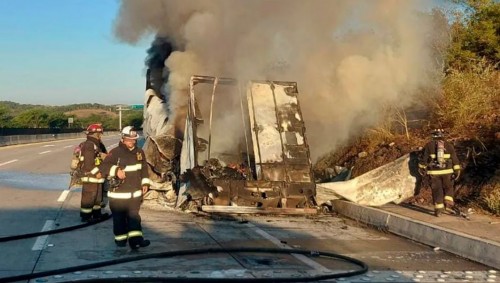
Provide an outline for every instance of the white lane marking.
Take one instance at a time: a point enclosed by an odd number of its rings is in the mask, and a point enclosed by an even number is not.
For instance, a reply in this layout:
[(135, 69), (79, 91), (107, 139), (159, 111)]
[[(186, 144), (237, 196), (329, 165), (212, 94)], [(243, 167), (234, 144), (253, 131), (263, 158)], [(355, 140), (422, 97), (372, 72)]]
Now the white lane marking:
[[(245, 224), (254, 229), (256, 233), (257, 233), (270, 241), (277, 246), (281, 248), (287, 249), (291, 249), (293, 248), (281, 242), (280, 240), (269, 234), (263, 230), (250, 223)], [(302, 254), (292, 254), (294, 253), (290, 254), (307, 265), (313, 268), (318, 271), (325, 272), (331, 272), (331, 270), (320, 264), (314, 261), (306, 256)]]
[(56, 145), (49, 144), (47, 145), (41, 146), (44, 147), (53, 147)]
[(51, 152), (50, 149), (49, 151), (45, 151), (38, 153), (41, 154), (45, 154)]
[(72, 146), (74, 145), (69, 145), (67, 146), (63, 147), (65, 148), (74, 147)]
[[(38, 250), (42, 250), (44, 247), (47, 241), (48, 237), (48, 235), (43, 235), (45, 236), (41, 236), (37, 237), (37, 239), (32, 248), (33, 251)], [(44, 225), (41, 232), (52, 230), (52, 229), (54, 225), (54, 220), (47, 220)]]
[(14, 162), (18, 161), (18, 159), (13, 159), (15, 160), (11, 160), (3, 163), (0, 163), (0, 166), (6, 165)]
[(67, 190), (64, 190), (61, 194), (57, 201), (58, 202), (64, 202), (64, 201), (69, 193), (71, 191)]

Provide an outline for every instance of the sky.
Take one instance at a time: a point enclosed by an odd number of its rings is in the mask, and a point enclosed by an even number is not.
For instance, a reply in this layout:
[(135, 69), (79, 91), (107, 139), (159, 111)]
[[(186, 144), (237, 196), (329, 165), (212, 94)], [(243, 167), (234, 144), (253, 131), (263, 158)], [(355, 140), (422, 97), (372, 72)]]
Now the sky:
[(113, 35), (113, 28), (119, 6), (118, 0), (0, 0), (0, 101), (11, 101), (24, 104), (63, 105), (79, 103), (122, 104), (142, 104), (144, 95), (145, 81), (145, 71), (144, 62), (146, 51), (150, 44), (150, 39), (144, 39), (134, 45), (123, 43)]

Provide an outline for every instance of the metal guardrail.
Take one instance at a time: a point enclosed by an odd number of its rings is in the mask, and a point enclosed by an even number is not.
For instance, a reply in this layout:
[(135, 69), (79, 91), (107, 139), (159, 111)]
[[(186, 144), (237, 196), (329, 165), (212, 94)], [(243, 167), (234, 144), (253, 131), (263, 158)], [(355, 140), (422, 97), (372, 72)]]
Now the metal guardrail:
[[(84, 132), (77, 133), (71, 133), (49, 134), (27, 135), (20, 135), (0, 136), (0, 147), (5, 146), (15, 145), (22, 144), (43, 142), (59, 140), (70, 139), (74, 139), (79, 138), (84, 139), (86, 136)], [(120, 132), (105, 132), (104, 134), (105, 136), (118, 134)]]

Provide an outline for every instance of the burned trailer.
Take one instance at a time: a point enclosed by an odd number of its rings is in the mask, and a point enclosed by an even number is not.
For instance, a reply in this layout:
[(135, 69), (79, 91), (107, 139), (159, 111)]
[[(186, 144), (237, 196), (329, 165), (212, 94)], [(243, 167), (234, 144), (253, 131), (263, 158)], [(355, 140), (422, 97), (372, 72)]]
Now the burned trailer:
[(305, 128), (298, 98), (298, 91), (296, 82), (268, 81), (251, 81), (244, 87), (235, 79), (203, 76), (192, 76), (190, 82), (189, 101), (180, 156), (180, 165), (179, 188), (176, 204), (178, 208), (195, 207), (207, 212), (252, 213), (281, 213), (292, 214), (317, 213), (316, 192), (308, 143), (305, 134)]

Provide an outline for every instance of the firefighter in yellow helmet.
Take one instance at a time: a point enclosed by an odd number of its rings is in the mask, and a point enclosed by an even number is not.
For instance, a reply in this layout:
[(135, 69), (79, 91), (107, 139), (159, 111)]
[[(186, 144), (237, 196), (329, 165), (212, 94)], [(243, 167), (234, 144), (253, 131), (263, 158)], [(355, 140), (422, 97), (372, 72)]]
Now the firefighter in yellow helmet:
[(453, 145), (444, 139), (444, 131), (441, 129), (436, 129), (431, 132), (432, 140), (425, 145), (423, 155), (419, 163), (419, 171), (422, 176), (429, 175), (435, 212), (435, 216), (439, 217), (441, 213), (445, 211), (446, 208), (453, 209), (454, 205), (454, 194), (453, 181), (457, 181), (460, 175), (461, 167)]
[(103, 128), (101, 124), (92, 124), (87, 127), (87, 139), (80, 145), (81, 149), (81, 156), (80, 158), (82, 163), (81, 167), (82, 175), (80, 179), (82, 183), (82, 193), (80, 215), (82, 222), (87, 222), (93, 220), (98, 220), (107, 215), (101, 213), (101, 204), (103, 197), (103, 184), (105, 180), (98, 167), (101, 163), (106, 151), (101, 140), (103, 132)]
[(113, 229), (115, 244), (120, 247), (126, 246), (127, 240), (132, 249), (149, 246), (150, 241), (144, 239), (139, 211), (142, 201), (142, 197), (147, 191), (151, 183), (149, 179), (148, 169), (143, 149), (138, 148), (136, 144), (139, 136), (135, 129), (131, 126), (126, 126), (121, 133), (121, 140), (118, 146), (110, 151), (100, 167), (105, 174), (114, 179), (108, 192), (109, 206), (111, 210), (113, 219)]

